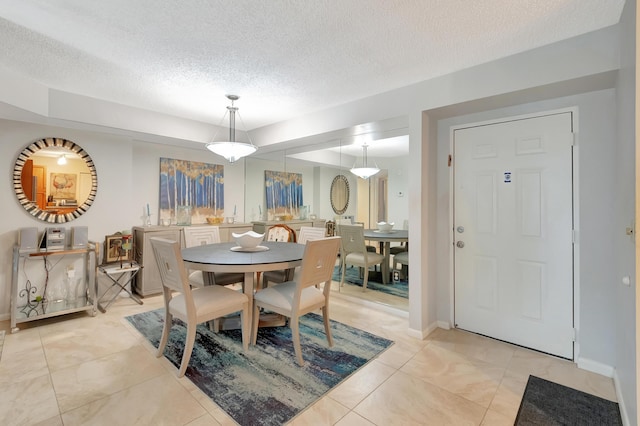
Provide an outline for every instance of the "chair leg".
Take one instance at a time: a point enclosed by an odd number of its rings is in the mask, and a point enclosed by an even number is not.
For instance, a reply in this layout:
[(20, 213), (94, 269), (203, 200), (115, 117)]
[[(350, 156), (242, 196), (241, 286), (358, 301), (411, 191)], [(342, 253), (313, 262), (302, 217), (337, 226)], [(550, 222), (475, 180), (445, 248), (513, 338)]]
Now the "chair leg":
[(369, 272), (369, 268), (365, 266), (364, 271), (363, 287), (362, 290), (364, 292), (366, 290), (368, 281)]
[(251, 341), (252, 345), (255, 345), (257, 340), (257, 334), (259, 321), (260, 309), (258, 305), (254, 303), (253, 314), (253, 322), (251, 332), (252, 332), (252, 336)]
[(251, 338), (251, 326), (249, 312), (250, 314), (250, 307), (247, 301), (243, 306), (243, 308), (240, 315), (241, 315), (242, 338), (243, 350), (246, 352), (248, 349), (249, 342)]
[(172, 323), (172, 316), (167, 310), (165, 314), (165, 318), (163, 327), (163, 331), (156, 355), (156, 357), (162, 357), (166, 344), (168, 340), (169, 333)]
[(292, 335), (292, 339), (294, 347), (294, 351), (297, 359), (300, 366), (304, 366), (304, 361), (302, 357), (300, 341), (299, 326), (299, 319), (296, 315), (296, 317), (290, 317), (290, 324)]
[(196, 331), (197, 324), (192, 324), (188, 323), (187, 326), (187, 334), (185, 340), (185, 345), (184, 349), (181, 363), (180, 368), (178, 373), (178, 377), (183, 377), (186, 371), (192, 352), (195, 341)]
[(341, 280), (339, 286), (339, 292), (340, 290), (340, 289), (344, 284), (346, 272), (346, 262), (343, 262), (342, 265), (342, 269)]
[(328, 342), (329, 347), (333, 347), (333, 342), (330, 325), (329, 314), (329, 307), (326, 305), (321, 308), (324, 322), (325, 332)]

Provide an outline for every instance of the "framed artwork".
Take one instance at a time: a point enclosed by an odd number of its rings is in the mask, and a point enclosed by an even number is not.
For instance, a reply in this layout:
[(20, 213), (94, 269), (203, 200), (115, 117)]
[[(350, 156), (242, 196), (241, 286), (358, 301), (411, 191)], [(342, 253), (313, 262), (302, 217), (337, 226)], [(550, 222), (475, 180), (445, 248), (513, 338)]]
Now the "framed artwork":
[(277, 219), (288, 220), (300, 218), (300, 210), (303, 205), (302, 173), (281, 172), (265, 170), (265, 183), (266, 199), (267, 215), (270, 220)]
[(105, 236), (105, 252), (104, 263), (111, 263), (132, 260), (132, 235), (124, 235), (121, 233), (110, 235)]
[(162, 220), (169, 219), (175, 224), (179, 215), (182, 223), (186, 221), (184, 215), (186, 211), (190, 216), (190, 224), (199, 224), (207, 222), (206, 217), (224, 216), (224, 166), (213, 164), (166, 158), (160, 158), (160, 194), (159, 201), (160, 209), (159, 224)]
[(50, 173), (50, 190), (49, 194), (53, 195), (53, 199), (70, 199), (75, 200), (77, 197), (77, 174), (55, 173)]

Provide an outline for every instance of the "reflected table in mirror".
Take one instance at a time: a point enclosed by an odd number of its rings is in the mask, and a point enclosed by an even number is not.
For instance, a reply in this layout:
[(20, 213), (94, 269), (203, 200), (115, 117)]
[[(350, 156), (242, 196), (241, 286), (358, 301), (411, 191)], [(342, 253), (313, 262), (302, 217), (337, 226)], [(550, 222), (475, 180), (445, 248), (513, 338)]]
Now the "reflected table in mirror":
[(365, 240), (374, 241), (379, 241), (381, 250), (385, 258), (381, 268), (381, 274), (388, 279), (381, 281), (384, 282), (390, 282), (390, 242), (408, 242), (408, 230), (393, 230), (386, 232), (379, 231), (378, 229), (365, 229), (364, 234)]

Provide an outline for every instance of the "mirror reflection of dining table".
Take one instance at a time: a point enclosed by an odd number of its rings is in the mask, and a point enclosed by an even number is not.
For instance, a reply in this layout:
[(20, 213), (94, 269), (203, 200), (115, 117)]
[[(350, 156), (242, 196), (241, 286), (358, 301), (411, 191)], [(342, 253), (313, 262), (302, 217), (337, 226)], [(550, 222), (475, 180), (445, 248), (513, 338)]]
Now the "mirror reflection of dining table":
[(389, 282), (390, 274), (390, 242), (408, 242), (408, 230), (394, 229), (385, 232), (377, 229), (364, 229), (364, 239), (370, 241), (376, 241), (380, 243), (380, 249), (385, 258), (385, 260), (381, 267), (382, 280), (383, 284), (387, 284)]
[[(202, 245), (182, 249), (181, 251), (185, 267), (190, 270), (199, 270), (203, 271), (205, 285), (213, 283), (212, 275), (207, 272), (244, 272), (244, 280), (243, 291), (248, 297), (251, 305), (253, 301), (253, 294), (257, 286), (256, 273), (275, 270), (294, 268), (301, 265), (304, 252), (305, 245), (295, 243), (262, 241), (256, 249), (240, 249), (235, 242)], [(261, 315), (261, 326), (269, 321), (263, 321)], [(268, 325), (277, 325), (275, 322)]]

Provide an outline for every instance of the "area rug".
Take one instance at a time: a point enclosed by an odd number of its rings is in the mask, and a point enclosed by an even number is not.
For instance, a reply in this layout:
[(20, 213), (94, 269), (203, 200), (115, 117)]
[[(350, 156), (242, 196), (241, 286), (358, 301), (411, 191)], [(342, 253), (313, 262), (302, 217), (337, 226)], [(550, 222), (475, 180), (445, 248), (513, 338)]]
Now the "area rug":
[(594, 425), (605, 426), (622, 425), (621, 417), (618, 404), (614, 402), (577, 390), (534, 376), (529, 376), (527, 384), (514, 426), (537, 425)]
[[(408, 287), (408, 280), (402, 280), (395, 282), (391, 281), (387, 284), (383, 284), (375, 281), (370, 278), (367, 283), (367, 289), (379, 291), (389, 294), (407, 299), (409, 294)], [(362, 287), (363, 281), (359, 274), (359, 268), (355, 267), (348, 267), (345, 276), (345, 284), (350, 283)], [(339, 266), (336, 266), (333, 273), (332, 280), (339, 282), (341, 281), (341, 271)]]
[[(301, 344), (305, 366), (300, 368), (295, 357), (289, 327), (260, 328), (256, 344), (243, 354), (240, 330), (223, 331), (217, 334), (212, 332), (204, 325), (198, 325), (195, 347), (185, 375), (237, 422), (242, 425), (280, 425), (289, 421), (331, 389), (389, 347), (394, 342), (332, 320), (331, 327), (334, 344), (333, 348), (328, 347), (321, 315), (310, 313), (300, 319)], [(129, 322), (157, 348), (161, 336), (164, 314), (164, 308), (127, 317)], [(182, 321), (175, 319), (164, 354), (175, 366), (179, 367), (184, 346), (186, 326)]]

